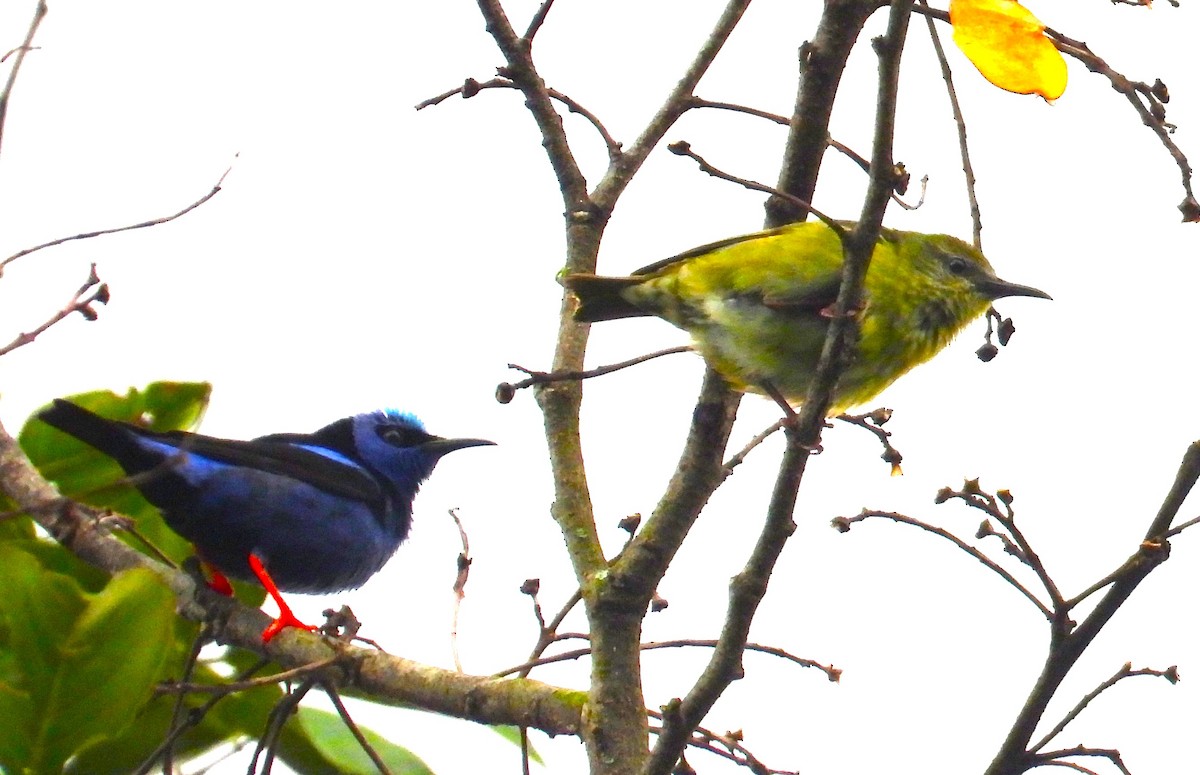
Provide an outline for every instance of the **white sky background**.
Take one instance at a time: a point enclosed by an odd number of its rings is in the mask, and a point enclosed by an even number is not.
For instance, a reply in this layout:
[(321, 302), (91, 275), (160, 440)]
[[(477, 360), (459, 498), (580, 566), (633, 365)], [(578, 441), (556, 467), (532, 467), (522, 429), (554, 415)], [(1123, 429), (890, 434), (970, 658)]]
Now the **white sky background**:
[[(519, 583), (540, 576), (548, 615), (575, 589), (557, 528), (548, 516), (551, 494), (539, 414), (528, 391), (503, 407), (491, 398), (508, 362), (548, 367), (560, 294), (553, 278), (562, 261), (561, 201), (531, 120), (516, 93), (493, 91), (417, 113), (412, 105), (502, 64), (473, 4), (96, 3), (57, 0), (20, 75), (0, 153), (1, 254), (54, 238), (170, 214), (204, 194), (232, 162), (222, 193), (176, 223), (39, 252), (9, 267), (0, 283), (0, 340), (33, 327), (65, 303), (95, 261), (114, 298), (95, 324), (74, 317), (0, 362), (0, 419), (14, 433), (32, 410), (60, 394), (167, 379), (211, 380), (216, 388), (202, 430), (229, 438), (314, 429), (343, 415), (389, 405), (417, 412), (435, 434), (489, 437), (501, 445), (447, 457), (418, 497), (414, 533), (393, 562), (361, 591), (341, 595), (389, 652), (447, 667), (456, 535), (445, 509), (459, 506), (475, 560), (458, 630), (465, 669), (484, 674), (524, 661), (537, 630)], [(874, 440), (845, 426), (832, 429), (802, 488), (793, 537), (753, 630), (753, 639), (845, 669), (841, 685), (760, 654), (709, 717), (707, 727), (745, 730), (748, 747), (768, 765), (811, 773), (957, 773), (982, 771), (1027, 693), (1043, 658), (1047, 627), (1017, 593), (944, 541), (879, 521), (840, 536), (827, 522), (865, 506), (901, 511), (971, 536), (981, 516), (958, 505), (933, 506), (934, 491), (970, 476), (1014, 492), (1019, 520), (1068, 596), (1110, 571), (1134, 550), (1200, 423), (1194, 409), (1199, 226), (1180, 226), (1178, 168), (1107, 81), (1072, 62), (1067, 94), (1053, 106), (991, 88), (948, 42), (973, 142), (988, 254), (1002, 277), (1048, 290), (1056, 301), (1005, 300), (1019, 332), (991, 365), (976, 361), (984, 323), (883, 395), (906, 475), (890, 479)], [(1059, 742), (1121, 749), (1138, 775), (1195, 769), (1194, 728), (1200, 718), (1197, 537), (1186, 533), (1068, 678), (1051, 720), (1122, 665), (1181, 668), (1182, 684), (1134, 678), (1102, 697)], [(546, 79), (600, 116), (616, 139), (631, 143), (710, 29), (720, 2), (559, 3), (535, 42), (535, 55)], [(699, 358), (677, 355), (587, 384), (584, 427), (592, 493), (609, 553), (620, 547), (619, 517), (652, 509), (676, 457), (702, 372)], [(760, 228), (762, 197), (708, 177), (660, 148), (619, 204), (602, 248), (601, 271), (618, 274), (698, 244)], [(760, 526), (782, 443), (760, 447), (713, 499), (659, 590), (671, 607), (646, 619), (645, 639), (716, 636), (728, 578), (740, 568)], [(1200, 80), (1196, 76), (1197, 7), (1136, 9), (1096, 2), (1071, 8), (1030, 0), (1030, 9), (1134, 79), (1166, 81), (1179, 143), (1200, 161)], [(922, 21), (912, 23), (895, 157), (931, 180), (926, 206), (912, 213), (890, 207), (888, 226), (970, 237), (953, 125)], [(757, 2), (698, 93), (787, 114), (795, 97), (795, 48), (812, 33), (819, 3)], [(518, 751), (471, 724), (388, 709), (359, 717), (423, 757), (437, 772), (518, 771)], [(727, 171), (773, 183), (786, 130), (742, 115), (694, 111), (668, 133)], [(867, 153), (874, 107), (874, 56), (863, 46), (846, 76), (834, 136)], [(597, 325), (589, 362), (598, 365), (687, 340), (660, 320)], [(709, 654), (698, 650), (646, 656), (647, 703), (654, 707), (686, 691)], [(816, 204), (839, 218), (857, 215), (865, 177), (831, 154)], [(604, 147), (580, 117), (565, 120), (590, 182), (604, 169)], [(581, 745), (534, 735), (553, 772), (585, 771)], [(734, 448), (778, 417), (770, 401), (743, 401)], [(4, 49), (21, 42), (34, 2), (0, 5)], [(584, 686), (582, 662), (534, 673), (545, 681)], [(313, 619), (334, 600), (299, 597), (297, 611)], [(690, 758), (706, 774), (734, 770), (698, 753)], [(508, 4), (522, 29), (535, 3)]]

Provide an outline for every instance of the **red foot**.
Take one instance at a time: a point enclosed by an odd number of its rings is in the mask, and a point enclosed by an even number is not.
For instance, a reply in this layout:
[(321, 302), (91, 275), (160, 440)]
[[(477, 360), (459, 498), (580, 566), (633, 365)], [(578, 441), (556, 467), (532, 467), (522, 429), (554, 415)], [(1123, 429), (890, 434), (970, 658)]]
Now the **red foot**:
[(218, 593), (228, 597), (232, 597), (234, 593), (231, 583), (216, 567), (205, 563), (209, 576), (208, 586), (213, 590)]
[(248, 558), (251, 570), (262, 584), (279, 609), (279, 615), (262, 633), (262, 641), (265, 645), (287, 627), (294, 627), (310, 631), (316, 631), (317, 627), (303, 623), (297, 619), (283, 599), (277, 587), (259, 558), (252, 553)]

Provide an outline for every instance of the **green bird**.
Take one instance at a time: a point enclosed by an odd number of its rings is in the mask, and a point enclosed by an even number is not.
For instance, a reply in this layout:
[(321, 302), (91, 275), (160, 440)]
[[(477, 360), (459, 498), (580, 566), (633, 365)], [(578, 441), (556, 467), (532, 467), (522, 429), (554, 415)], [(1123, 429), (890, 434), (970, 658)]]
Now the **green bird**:
[[(841, 240), (829, 225), (815, 221), (796, 223), (699, 247), (642, 268), (627, 277), (605, 277), (582, 273), (565, 276), (561, 282), (577, 297), (576, 321), (593, 322), (639, 316), (657, 316), (689, 332), (704, 359), (736, 389), (775, 395), (794, 405), (805, 400), (829, 325), (829, 309), (839, 293), (843, 255)], [(865, 278), (864, 306), (859, 313), (860, 336), (836, 388), (831, 415), (871, 400), (900, 376), (939, 353), (966, 324), (984, 313), (994, 299), (1010, 296), (1052, 298), (1040, 289), (999, 280), (983, 253), (955, 237), (883, 229)]]

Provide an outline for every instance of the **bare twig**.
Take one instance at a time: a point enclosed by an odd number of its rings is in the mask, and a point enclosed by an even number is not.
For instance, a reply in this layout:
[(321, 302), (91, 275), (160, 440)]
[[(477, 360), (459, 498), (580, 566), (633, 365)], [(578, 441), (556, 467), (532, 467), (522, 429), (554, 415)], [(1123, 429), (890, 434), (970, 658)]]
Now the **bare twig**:
[[(778, 657), (803, 667), (820, 669), (830, 682), (839, 682), (843, 670), (816, 661), (794, 655), (781, 648), (750, 642), (744, 645), (746, 650)], [(527, 675), (531, 669), (549, 664), (576, 660), (590, 655), (592, 651), (591, 646), (562, 652), (545, 657), (539, 656), (521, 664), (494, 673), (494, 677), (503, 677), (516, 674)], [(643, 643), (638, 647), (644, 651), (690, 647), (707, 648), (716, 648), (719, 642), (714, 639), (675, 639), (673, 640)]]
[(750, 452), (772, 435), (784, 427), (787, 422), (786, 418), (782, 418), (753, 437), (745, 446), (726, 461), (723, 466), (724, 477), (731, 475), (736, 467), (742, 463)]
[(845, 413), (837, 415), (836, 419), (856, 427), (862, 428), (873, 434), (884, 448), (881, 458), (890, 466), (891, 476), (898, 476), (903, 474), (901, 466), (904, 457), (890, 442), (891, 433), (880, 427), (891, 418), (892, 413), (891, 409), (881, 407), (865, 414), (855, 415)]
[(845, 226), (840, 222), (818, 210), (804, 200), (765, 184), (732, 175), (716, 168), (692, 150), (690, 144), (684, 141), (677, 141), (669, 145), (667, 149), (676, 155), (685, 156), (694, 160), (703, 172), (717, 178), (738, 184), (750, 190), (761, 192), (783, 199), (801, 211), (811, 213), (828, 225), (840, 236), (845, 235)]
[(155, 695), (174, 694), (207, 694), (222, 695), (245, 691), (266, 686), (274, 686), (280, 683), (319, 672), (335, 664), (343, 658), (339, 655), (335, 655), (317, 662), (254, 679), (239, 680), (218, 684), (199, 684), (182, 681), (161, 683), (155, 690)]
[(1052, 610), (1065, 611), (1065, 600), (1038, 555), (1015, 521), (1015, 515), (1012, 509), (1013, 495), (1007, 490), (998, 490), (995, 495), (983, 491), (980, 487), (978, 478), (964, 481), (963, 489), (957, 492), (946, 487), (938, 491), (936, 502), (942, 503), (952, 498), (959, 499), (969, 506), (980, 510), (1001, 524), (1013, 541), (1005, 549), (1033, 571), (1050, 597)]
[(575, 370), (548, 372), (535, 371), (512, 363), (508, 363), (508, 368), (519, 371), (529, 375), (527, 379), (514, 383), (503, 382), (498, 385), (495, 392), (498, 403), (510, 403), (516, 391), (530, 387), (565, 381), (577, 381), (604, 375), (636, 365), (662, 356), (690, 352), (694, 349), (689, 345), (682, 345), (661, 350), (620, 362), (582, 371)]
[[(702, 726), (697, 726), (687, 746), (713, 754), (746, 768), (755, 775), (799, 775), (797, 771), (769, 768), (750, 752), (742, 741), (742, 732), (736, 731), (719, 734)], [(651, 710), (647, 713), (652, 718), (662, 720), (665, 714)], [(677, 769), (675, 773), (696, 772), (690, 769)], [(651, 726), (651, 731), (657, 733), (661, 732), (661, 727)], [(681, 754), (681, 765), (685, 762)]]
[(1164, 678), (1174, 685), (1178, 680), (1178, 672), (1176, 667), (1172, 666), (1166, 670), (1156, 670), (1148, 668), (1133, 670), (1131, 663), (1126, 663), (1112, 676), (1104, 681), (1086, 695), (1038, 742), (1028, 750), (1032, 753), (1039, 752), (1064, 730), (1068, 724), (1077, 718), (1092, 701), (1124, 679), (1137, 676), (1150, 676)]
[(1048, 27), (1044, 32), (1062, 52), (1077, 59), (1092, 71), (1106, 77), (1113, 89), (1124, 96), (1147, 127), (1153, 131), (1180, 170), (1182, 185), (1185, 191), (1185, 198), (1179, 206), (1185, 221), (1200, 221), (1200, 204), (1197, 200), (1192, 185), (1192, 168), (1185, 155), (1171, 137), (1174, 127), (1165, 122), (1165, 99), (1158, 97), (1161, 91), (1148, 84), (1131, 80), (1109, 66), (1106, 61), (1094, 53), (1085, 42), (1072, 39)]
[(1034, 757), (1033, 766), (1055, 766), (1070, 769), (1090, 775), (1099, 775), (1097, 771), (1074, 762), (1065, 761), (1065, 757), (1093, 757), (1106, 759), (1123, 775), (1133, 775), (1124, 763), (1119, 751), (1114, 749), (1099, 749), (1082, 746), (1077, 746), (1073, 748), (1047, 752)]
[[(932, 43), (940, 66), (956, 127), (960, 153), (966, 186), (973, 231), (973, 245), (981, 250), (981, 212), (976, 194), (976, 179), (970, 157), (965, 121), (953, 82), (953, 75), (947, 58), (931, 14), (926, 14), (925, 19)], [(922, 9), (929, 9), (927, 0), (919, 0)]]
[(262, 774), (269, 775), (272, 769), (283, 727), (287, 720), (297, 711), (300, 701), (316, 684), (316, 679), (308, 678), (292, 691), (286, 694), (278, 701), (268, 717), (266, 730), (259, 740), (247, 772), (251, 774), (256, 771), (260, 755), (264, 756)]
[[(132, 775), (146, 775), (162, 757), (169, 755), (176, 741), (187, 731), (199, 725), (209, 711), (228, 694), (221, 693), (213, 696), (202, 705), (188, 709), (186, 716), (176, 713), (170, 729), (162, 742), (139, 765)], [(253, 666), (240, 674), (238, 680), (245, 680), (269, 664), (269, 660), (261, 659)], [(176, 702), (182, 703), (183, 695)], [(181, 704), (176, 708), (182, 708)]]
[(68, 303), (44, 322), (31, 331), (18, 334), (10, 343), (0, 348), (0, 357), (30, 343), (47, 330), (77, 311), (88, 321), (95, 321), (98, 315), (93, 305), (97, 304), (106, 305), (110, 299), (110, 292), (107, 284), (100, 281), (93, 263), (86, 281), (77, 289)]
[(44, 0), (39, 0), (35, 10), (35, 14), (28, 28), (23, 42), (15, 51), (15, 56), (4, 87), (0, 94), (0, 141), (2, 141), (7, 115), (8, 108), (15, 83), (26, 55), (32, 48), (32, 42), (41, 23), (48, 11), (48, 8)]
[[(597, 116), (574, 99), (558, 90), (547, 87), (547, 93), (550, 98), (561, 103), (572, 113), (578, 114), (587, 120), (601, 137), (607, 149), (610, 160), (614, 161), (620, 157), (622, 144), (614, 139)], [(482, 82), (469, 78), (465, 80), (463, 85), (422, 101), (414, 106), (417, 111), (434, 106), (457, 94), (461, 94), (464, 99), (469, 99), (485, 89), (520, 89), (510, 78), (499, 77)], [(543, 8), (550, 4), (546, 3)]]
[(900, 513), (865, 509), (854, 517), (838, 517), (831, 521), (832, 526), (841, 532), (847, 532), (854, 523), (874, 518), (886, 519), (899, 523), (914, 526), (948, 541), (984, 565), (1016, 589), (1030, 601), (1048, 621), (1053, 621), (1054, 613), (1011, 574), (992, 560), (985, 554), (945, 529), (937, 527)]
[(452, 509), (447, 510), (456, 525), (460, 537), (461, 549), (456, 561), (456, 574), (453, 586), (454, 598), (451, 628), (451, 645), (456, 671), (463, 672), (458, 647), (458, 623), (462, 600), (465, 596), (465, 589), (469, 576), (469, 572), (472, 561), (470, 555), (469, 540), (467, 534), (457, 513), (457, 509)]
[(359, 745), (382, 775), (390, 775), (391, 771), (351, 717), (340, 697), (339, 693), (333, 684), (323, 681), (320, 685), (330, 699), (346, 727), (355, 738)]
[(22, 257), (43, 249), (63, 244), (72, 241), (88, 239), (100, 236), (150, 227), (173, 221), (194, 210), (213, 198), (220, 191), (226, 177), (232, 169), (231, 165), (222, 174), (211, 190), (200, 198), (174, 214), (145, 221), (131, 225), (77, 234), (71, 236), (60, 238), (19, 251), (0, 262), (0, 276), (9, 264)]
[(535, 13), (530, 22), (522, 38), (525, 42), (527, 46), (531, 45), (534, 37), (544, 23), (553, 4), (554, 0), (544, 0)]

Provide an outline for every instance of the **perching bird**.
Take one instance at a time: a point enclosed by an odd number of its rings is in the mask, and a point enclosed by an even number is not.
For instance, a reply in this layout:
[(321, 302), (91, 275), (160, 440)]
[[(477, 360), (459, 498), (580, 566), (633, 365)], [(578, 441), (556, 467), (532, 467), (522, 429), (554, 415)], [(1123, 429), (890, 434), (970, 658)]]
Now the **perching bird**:
[[(570, 274), (561, 281), (579, 299), (574, 318), (583, 323), (654, 314), (689, 332), (706, 361), (738, 390), (777, 394), (793, 405), (805, 399), (829, 325), (829, 309), (839, 293), (843, 255), (840, 239), (828, 225), (818, 221), (792, 224), (703, 246), (643, 268), (628, 277), (602, 277), (590, 274)], [(899, 377), (943, 349), (958, 331), (985, 311), (993, 300), (1007, 296), (1052, 297), (1036, 288), (1000, 281), (981, 252), (955, 237), (883, 229), (865, 278), (865, 307), (859, 312), (860, 338), (837, 385), (831, 415), (869, 401)]]
[(280, 608), (280, 617), (262, 634), (265, 643), (287, 625), (313, 629), (297, 621), (275, 589), (309, 593), (330, 593), (360, 586), (381, 569), (409, 533), (414, 495), (444, 454), (463, 448), (494, 443), (479, 439), (446, 439), (431, 435), (415, 417), (388, 409), (338, 420), (312, 434), (273, 434), (249, 441), (227, 440), (182, 431), (158, 432), (101, 417), (68, 401), (58, 399), (38, 415), (43, 421), (115, 459), (128, 474), (139, 476), (136, 486), (148, 501), (160, 509), (168, 526), (193, 543), (203, 561), (225, 575), (244, 580), (259, 578)]

